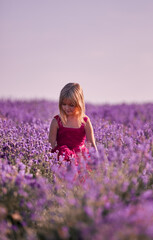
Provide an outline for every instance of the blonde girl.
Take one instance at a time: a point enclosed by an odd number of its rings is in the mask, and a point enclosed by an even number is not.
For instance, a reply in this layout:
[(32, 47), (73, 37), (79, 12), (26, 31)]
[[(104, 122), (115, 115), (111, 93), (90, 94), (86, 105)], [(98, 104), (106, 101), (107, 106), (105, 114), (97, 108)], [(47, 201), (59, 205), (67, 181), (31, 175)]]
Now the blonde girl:
[(97, 147), (96, 147), (92, 124), (91, 123), (89, 117), (85, 113), (85, 106), (83, 93), (82, 89), (78, 83), (67, 83), (63, 88), (60, 93), (59, 102), (59, 115), (54, 116), (51, 123), (50, 127), (49, 136), (49, 141), (52, 147), (52, 152), (57, 152), (59, 156), (63, 156), (63, 159), (68, 161), (77, 157), (80, 153), (83, 154), (88, 152), (87, 146), (94, 147), (97, 152)]

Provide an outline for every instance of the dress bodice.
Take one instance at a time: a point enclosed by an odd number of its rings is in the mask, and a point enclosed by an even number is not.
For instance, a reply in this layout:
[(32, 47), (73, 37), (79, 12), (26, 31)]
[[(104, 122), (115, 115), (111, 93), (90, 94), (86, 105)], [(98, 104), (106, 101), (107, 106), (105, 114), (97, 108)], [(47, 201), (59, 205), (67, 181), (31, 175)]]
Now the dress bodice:
[[(54, 118), (56, 119), (58, 123), (58, 128), (59, 126), (57, 133), (57, 146), (61, 146), (66, 145), (69, 149), (77, 151), (78, 148), (78, 152), (80, 148), (84, 146), (85, 141), (86, 137), (85, 128), (85, 123), (82, 122), (81, 126), (78, 128), (74, 128), (64, 127), (62, 123), (61, 119), (59, 115), (56, 115)], [(84, 122), (86, 122), (88, 118), (86, 117), (84, 117)]]

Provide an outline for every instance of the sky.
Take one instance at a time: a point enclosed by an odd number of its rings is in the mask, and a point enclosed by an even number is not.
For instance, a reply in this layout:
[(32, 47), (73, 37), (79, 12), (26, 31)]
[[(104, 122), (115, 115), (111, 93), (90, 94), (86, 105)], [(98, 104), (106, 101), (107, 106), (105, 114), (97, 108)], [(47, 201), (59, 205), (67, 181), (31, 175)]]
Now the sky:
[(70, 82), (78, 82), (82, 86), (84, 93), (85, 101), (92, 103), (136, 103), (153, 102), (153, 0), (53, 0), (0, 0), (0, 99), (44, 99), (57, 101), (59, 97), (60, 91), (64, 85)]

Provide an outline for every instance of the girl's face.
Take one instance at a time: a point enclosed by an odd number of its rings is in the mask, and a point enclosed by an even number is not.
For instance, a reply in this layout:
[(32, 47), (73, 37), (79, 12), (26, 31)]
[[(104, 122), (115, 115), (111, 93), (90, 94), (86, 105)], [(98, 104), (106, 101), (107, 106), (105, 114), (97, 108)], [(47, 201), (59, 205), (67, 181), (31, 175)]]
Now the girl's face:
[(77, 108), (73, 102), (72, 104), (72, 101), (68, 99), (64, 99), (62, 104), (62, 108), (66, 115), (69, 116), (75, 115), (76, 113)]

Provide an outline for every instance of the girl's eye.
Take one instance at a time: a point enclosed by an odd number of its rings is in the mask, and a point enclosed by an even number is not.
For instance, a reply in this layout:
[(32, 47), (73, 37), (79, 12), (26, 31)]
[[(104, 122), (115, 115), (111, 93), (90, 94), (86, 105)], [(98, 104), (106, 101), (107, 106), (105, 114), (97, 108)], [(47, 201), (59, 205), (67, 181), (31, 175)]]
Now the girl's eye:
[(70, 104), (62, 103), (63, 106), (66, 106), (67, 105), (71, 107), (75, 107), (75, 105), (74, 104)]

